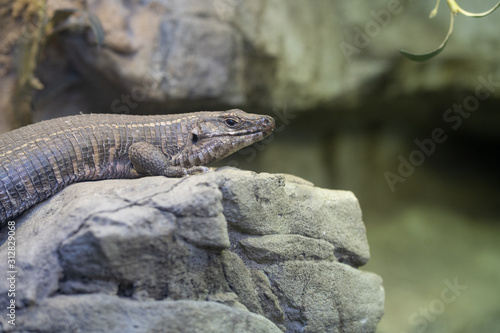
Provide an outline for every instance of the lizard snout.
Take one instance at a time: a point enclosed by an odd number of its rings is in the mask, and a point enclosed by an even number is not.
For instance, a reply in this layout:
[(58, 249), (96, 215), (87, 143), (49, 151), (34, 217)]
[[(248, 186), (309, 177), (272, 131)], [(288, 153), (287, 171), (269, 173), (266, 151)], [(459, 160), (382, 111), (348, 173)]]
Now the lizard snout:
[(275, 119), (269, 116), (262, 116), (260, 120), (260, 124), (262, 127), (263, 131), (266, 135), (271, 133), (274, 130), (275, 126)]

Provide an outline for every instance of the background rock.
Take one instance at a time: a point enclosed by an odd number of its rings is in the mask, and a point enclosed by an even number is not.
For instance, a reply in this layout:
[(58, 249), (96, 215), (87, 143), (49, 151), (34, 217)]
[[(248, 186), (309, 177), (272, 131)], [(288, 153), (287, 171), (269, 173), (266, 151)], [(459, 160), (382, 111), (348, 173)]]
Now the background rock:
[[(168, 332), (198, 332), (211, 327), (218, 332), (335, 332), (341, 329), (347, 332), (374, 332), (383, 312), (384, 294), (381, 277), (356, 269), (369, 259), (368, 246), (358, 202), (351, 192), (324, 190), (297, 178), (278, 174), (254, 173), (225, 167), (218, 171), (176, 179), (161, 177), (150, 177), (133, 180), (112, 180), (74, 184), (22, 216), (16, 223), (17, 252), (16, 327), (10, 326), (5, 318), (0, 320), (4, 331), (35, 330), (58, 332), (77, 330), (84, 332), (107, 331), (153, 331), (165, 326)], [(8, 283), (4, 279), (0, 284), (0, 302), (2, 307), (8, 305)], [(7, 247), (1, 246), (0, 255), (6, 255)], [(251, 216), (251, 210), (268, 214)], [(292, 213), (291, 207), (301, 211)]]
[[(474, 91), (479, 82), (478, 77), (498, 76), (492, 41), (497, 41), (494, 27), (498, 24), (492, 16), (466, 23), (458, 19), (452, 40), (437, 61), (419, 65), (402, 59), (396, 51), (403, 48), (422, 53), (436, 47), (445, 35), (449, 19), (448, 10), (443, 4), (434, 20), (428, 20), (429, 4), (401, 1), (344, 2), (318, 1), (313, 4), (298, 1), (264, 0), (253, 1), (237, 0), (140, 2), (99, 1), (48, 1), (46, 15), (50, 18), (56, 9), (67, 8), (81, 9), (100, 20), (104, 30), (105, 40), (102, 48), (96, 48), (94, 36), (76, 19), (69, 21), (74, 28), (66, 30), (45, 50), (46, 54), (36, 73), (44, 86), (34, 100), (35, 120), (80, 112), (157, 113), (225, 108), (235, 106), (270, 113), (274, 107), (282, 113), (284, 108), (296, 114), (306, 111), (328, 109), (332, 123), (346, 117), (369, 123), (389, 117), (397, 121), (409, 118), (424, 126), (435, 110), (448, 105), (454, 91)], [(485, 128), (494, 130), (490, 120), (498, 120), (496, 113), (485, 113), (464, 125), (470, 130), (485, 134)], [(481, 11), (488, 7), (489, 2), (470, 3), (468, 9)], [(499, 85), (493, 85), (489, 102), (497, 101), (500, 94)], [(16, 39), (13, 34), (5, 54), (14, 47)], [(5, 7), (5, 19), (15, 15)], [(473, 52), (468, 46), (472, 41), (475, 46)], [(467, 71), (453, 71), (467, 66)], [(4, 27), (14, 32), (17, 27)], [(495, 137), (495, 131), (486, 131)]]

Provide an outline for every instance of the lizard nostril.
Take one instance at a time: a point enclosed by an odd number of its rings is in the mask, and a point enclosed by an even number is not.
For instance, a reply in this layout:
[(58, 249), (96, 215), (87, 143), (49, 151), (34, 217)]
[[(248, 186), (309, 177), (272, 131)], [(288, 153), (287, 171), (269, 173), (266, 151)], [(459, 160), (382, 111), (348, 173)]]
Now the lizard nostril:
[(261, 121), (262, 121), (262, 125), (267, 128), (272, 129), (273, 129), (275, 125), (274, 120), (274, 119), (270, 117), (263, 117)]

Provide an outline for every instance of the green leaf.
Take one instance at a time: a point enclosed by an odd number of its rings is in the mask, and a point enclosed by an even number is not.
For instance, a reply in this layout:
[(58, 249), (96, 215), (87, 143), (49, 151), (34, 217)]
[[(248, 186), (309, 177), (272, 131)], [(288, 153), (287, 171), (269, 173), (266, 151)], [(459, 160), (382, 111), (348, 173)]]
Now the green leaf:
[(490, 14), (494, 11), (500, 6), (500, 2), (499, 1), (496, 5), (489, 10), (484, 12), (478, 13), (471, 13), (464, 10), (461, 11), (462, 14), (469, 17), (479, 18), (484, 17)]
[(429, 18), (431, 18), (435, 17), (438, 11), (438, 7), (439, 7), (440, 0), (437, 0), (437, 2), (435, 6), (431, 12), (429, 16)]
[(437, 55), (443, 50), (447, 43), (450, 37), (453, 30), (454, 20), (455, 14), (451, 13), (451, 16), (449, 29), (447, 34), (445, 38), (439, 47), (435, 50), (428, 53), (422, 54), (416, 54), (405, 50), (401, 50), (399, 51), (402, 55), (411, 60), (419, 62), (422, 62), (430, 59)]

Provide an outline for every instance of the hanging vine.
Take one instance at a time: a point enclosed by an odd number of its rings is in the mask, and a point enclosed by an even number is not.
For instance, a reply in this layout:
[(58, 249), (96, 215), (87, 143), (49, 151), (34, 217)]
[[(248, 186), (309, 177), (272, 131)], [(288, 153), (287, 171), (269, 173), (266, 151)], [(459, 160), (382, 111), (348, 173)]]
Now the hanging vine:
[[(484, 17), (490, 14), (494, 11), (500, 6), (500, 1), (493, 7), (489, 10), (484, 12), (478, 13), (472, 13), (467, 11), (463, 9), (457, 4), (455, 0), (447, 0), (448, 5), (450, 9), (450, 25), (447, 34), (445, 38), (438, 48), (428, 53), (422, 54), (417, 54), (404, 50), (400, 50), (400, 53), (404, 56), (410, 59), (415, 61), (422, 62), (432, 58), (437, 55), (443, 50), (447, 43), (453, 31), (454, 21), (455, 16), (460, 13), (461, 14), (469, 17), (473, 17), (477, 18)], [(429, 17), (432, 18), (437, 15), (440, 0), (438, 0), (435, 6), (431, 12)]]

